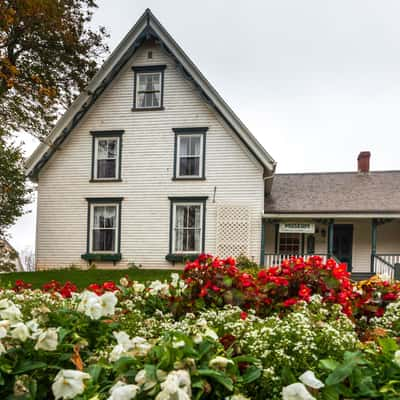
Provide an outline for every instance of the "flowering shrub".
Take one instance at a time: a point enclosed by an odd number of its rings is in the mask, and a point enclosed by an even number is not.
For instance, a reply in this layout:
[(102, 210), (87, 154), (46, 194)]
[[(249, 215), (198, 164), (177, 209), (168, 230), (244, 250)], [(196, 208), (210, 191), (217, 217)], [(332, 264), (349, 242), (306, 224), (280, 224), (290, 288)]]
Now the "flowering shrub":
[[(167, 282), (154, 281), (144, 284), (122, 278), (118, 285), (113, 282), (89, 285), (81, 294), (70, 281), (63, 285), (53, 280), (36, 291), (20, 280), (12, 290), (0, 290), (0, 398), (105, 400), (146, 399), (166, 400), (211, 399), (246, 400), (305, 400), (338, 400), (342, 398), (398, 399), (400, 391), (400, 351), (393, 337), (400, 335), (398, 285), (376, 278), (354, 285), (344, 267), (329, 260), (325, 265), (317, 256), (308, 260), (292, 259), (279, 266), (251, 273), (239, 269), (233, 258), (221, 259), (204, 255), (194, 262), (188, 263), (181, 277), (175, 272)], [(373, 330), (368, 334), (359, 330), (367, 325)]]

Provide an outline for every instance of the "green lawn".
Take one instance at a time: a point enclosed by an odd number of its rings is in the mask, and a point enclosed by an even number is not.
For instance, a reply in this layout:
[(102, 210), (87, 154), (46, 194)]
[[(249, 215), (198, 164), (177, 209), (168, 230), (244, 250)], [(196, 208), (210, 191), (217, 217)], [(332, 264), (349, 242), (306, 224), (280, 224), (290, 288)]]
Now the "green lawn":
[(169, 277), (173, 271), (169, 270), (148, 270), (140, 269), (110, 270), (112, 269), (105, 270), (95, 269), (86, 271), (74, 270), (69, 269), (67, 270), (58, 270), (31, 272), (8, 273), (0, 275), (0, 287), (6, 287), (13, 286), (16, 280), (21, 279), (28, 283), (32, 284), (33, 288), (39, 288), (45, 283), (53, 279), (63, 283), (70, 281), (78, 286), (81, 290), (92, 283), (102, 283), (106, 281), (113, 281), (118, 284), (121, 277), (128, 275), (131, 279), (139, 281), (157, 280), (158, 279), (163, 280)]

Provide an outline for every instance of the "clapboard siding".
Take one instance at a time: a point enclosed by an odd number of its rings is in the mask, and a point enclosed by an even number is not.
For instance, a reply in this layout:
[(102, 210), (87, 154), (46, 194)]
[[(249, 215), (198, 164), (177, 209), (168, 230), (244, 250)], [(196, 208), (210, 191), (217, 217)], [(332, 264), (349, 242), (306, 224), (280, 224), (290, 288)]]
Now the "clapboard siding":
[[(86, 265), (80, 257), (86, 250), (87, 220), (87, 206), (86, 197), (122, 197), (121, 251), (123, 258), (118, 267), (133, 261), (149, 268), (172, 267), (165, 259), (169, 249), (169, 196), (209, 196), (206, 206), (206, 235), (205, 250), (214, 254), (216, 246), (216, 208), (218, 204), (230, 204), (245, 205), (251, 207), (251, 245), (250, 256), (259, 259), (261, 220), (263, 208), (263, 171), (261, 166), (248, 151), (234, 134), (206, 104), (200, 96), (176, 68), (173, 61), (157, 46), (148, 44), (138, 51), (40, 173), (38, 193), (37, 260), (38, 268), (65, 267), (71, 264)], [(173, 181), (174, 135), (172, 128), (208, 126), (206, 157), (206, 181)], [(124, 129), (122, 152), (122, 182), (89, 183), (91, 171), (92, 130), (111, 130)], [(131, 111), (133, 103), (133, 76), (132, 66), (166, 64), (164, 88), (164, 111)], [(151, 48), (154, 57), (147, 60), (147, 52)], [(109, 267), (110, 265), (98, 262), (98, 266)]]

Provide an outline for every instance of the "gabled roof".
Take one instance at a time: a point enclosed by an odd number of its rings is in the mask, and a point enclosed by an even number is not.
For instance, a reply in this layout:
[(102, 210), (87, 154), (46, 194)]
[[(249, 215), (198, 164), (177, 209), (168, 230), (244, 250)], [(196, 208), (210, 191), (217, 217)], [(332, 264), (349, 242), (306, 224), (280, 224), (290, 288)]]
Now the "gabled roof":
[(156, 39), (164, 49), (175, 61), (178, 67), (186, 78), (190, 80), (202, 95), (204, 99), (223, 119), (261, 164), (269, 176), (275, 169), (276, 163), (263, 147), (239, 119), (207, 80), (155, 17), (148, 8), (109, 57), (91, 81), (85, 91), (81, 93), (61, 118), (47, 138), (47, 142), (52, 146), (41, 143), (29, 158), (26, 164), (27, 175), (34, 181), (37, 177), (38, 173), (82, 118), (137, 50), (144, 41), (151, 38)]
[(349, 172), (327, 173), (309, 173), (275, 174), (274, 181), (271, 194), (265, 197), (264, 214), (366, 214), (383, 215), (400, 214), (400, 171), (372, 171), (368, 173)]

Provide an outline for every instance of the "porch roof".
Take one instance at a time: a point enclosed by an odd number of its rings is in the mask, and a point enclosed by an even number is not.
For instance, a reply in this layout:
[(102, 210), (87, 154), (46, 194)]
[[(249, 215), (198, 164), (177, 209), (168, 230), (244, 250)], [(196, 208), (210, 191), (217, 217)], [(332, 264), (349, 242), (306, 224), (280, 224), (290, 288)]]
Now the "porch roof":
[(294, 216), (309, 214), (324, 216), (338, 215), (347, 216), (352, 215), (373, 217), (377, 216), (400, 217), (400, 171), (372, 171), (368, 173), (348, 172), (275, 174), (271, 194), (265, 197), (264, 215), (284, 215), (289, 214)]

